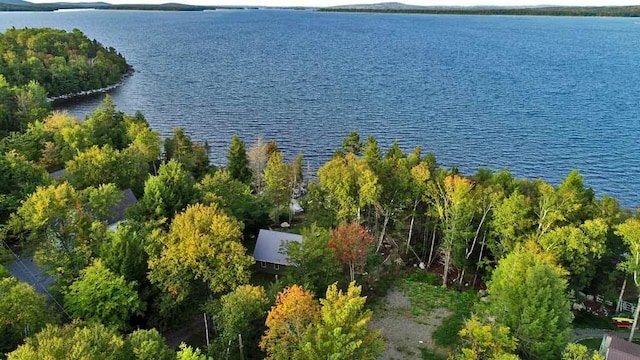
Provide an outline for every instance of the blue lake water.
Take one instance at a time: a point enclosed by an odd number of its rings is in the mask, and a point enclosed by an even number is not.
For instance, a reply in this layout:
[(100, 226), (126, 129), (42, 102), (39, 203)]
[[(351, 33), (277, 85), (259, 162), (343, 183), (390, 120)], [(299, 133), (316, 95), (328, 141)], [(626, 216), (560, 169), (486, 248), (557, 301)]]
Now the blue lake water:
[[(619, 198), (624, 206), (640, 207), (640, 20), (629, 18), (595, 18), (339, 14), (299, 11), (253, 10), (247, 11), (180, 12), (91, 11), (58, 13), (0, 13), (0, 28), (47, 26), (66, 29), (79, 28), (90, 37), (119, 50), (138, 71), (123, 86), (111, 93), (119, 108), (127, 112), (142, 111), (154, 128), (167, 136), (173, 127), (183, 126), (193, 138), (210, 142), (213, 163), (223, 163), (229, 138), (236, 132), (249, 144), (259, 135), (275, 140), (290, 157), (301, 150), (314, 168), (326, 161), (350, 131), (376, 136), (385, 149), (396, 139), (407, 151), (416, 145), (435, 153), (442, 166), (456, 166), (469, 175), (481, 166), (498, 170), (509, 168), (517, 177), (539, 177), (556, 184), (572, 169), (579, 169), (599, 195), (606, 193)], [(101, 96), (65, 106), (70, 112), (84, 118), (101, 100)]]

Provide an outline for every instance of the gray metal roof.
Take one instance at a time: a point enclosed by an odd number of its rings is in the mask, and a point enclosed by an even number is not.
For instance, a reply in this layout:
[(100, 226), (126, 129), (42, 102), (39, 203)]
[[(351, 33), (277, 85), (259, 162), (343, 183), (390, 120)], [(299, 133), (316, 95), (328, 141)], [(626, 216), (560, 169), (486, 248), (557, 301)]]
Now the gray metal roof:
[(302, 242), (302, 237), (301, 235), (262, 229), (260, 229), (253, 256), (256, 261), (262, 261), (287, 266), (289, 263), (286, 253), (280, 253), (281, 247), (289, 241)]
[(59, 179), (65, 176), (65, 169), (60, 169), (62, 170), (55, 171), (51, 173), (49, 173), (50, 177), (54, 179)]
[(128, 207), (133, 205), (137, 203), (137, 199), (133, 193), (131, 189), (127, 189), (122, 191), (123, 197), (122, 201), (115, 205), (111, 207), (109, 214), (106, 219), (108, 224), (113, 224), (118, 222), (124, 220), (125, 216), (125, 212)]
[(48, 287), (54, 283), (54, 278), (48, 275), (34, 262), (33, 257), (21, 258), (18, 257), (15, 261), (8, 265), (8, 269), (12, 275), (14, 277), (34, 287), (36, 291), (41, 294), (46, 294), (50, 296), (47, 292)]

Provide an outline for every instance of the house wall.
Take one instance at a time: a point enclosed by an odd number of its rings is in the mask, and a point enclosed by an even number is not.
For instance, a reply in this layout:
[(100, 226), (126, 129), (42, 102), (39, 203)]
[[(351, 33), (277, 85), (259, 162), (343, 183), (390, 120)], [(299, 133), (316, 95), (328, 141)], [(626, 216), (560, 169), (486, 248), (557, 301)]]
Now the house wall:
[(264, 273), (273, 274), (283, 274), (287, 266), (281, 265), (276, 264), (268, 262), (256, 261), (255, 265), (254, 265), (256, 270)]

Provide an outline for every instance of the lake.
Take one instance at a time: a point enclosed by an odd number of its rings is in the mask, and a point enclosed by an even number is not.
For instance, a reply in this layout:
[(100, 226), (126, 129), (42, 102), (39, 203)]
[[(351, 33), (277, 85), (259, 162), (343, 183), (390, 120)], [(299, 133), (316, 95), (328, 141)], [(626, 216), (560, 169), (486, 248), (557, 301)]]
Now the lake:
[[(357, 130), (363, 139), (374, 134), (384, 149), (396, 140), (409, 151), (416, 145), (435, 153), (441, 166), (457, 166), (463, 173), (472, 174), (479, 166), (499, 170), (507, 167), (517, 177), (542, 178), (557, 185), (573, 168), (582, 171), (587, 185), (593, 187), (598, 195), (605, 193), (617, 197), (627, 207), (640, 207), (640, 20), (629, 18), (520, 17), (317, 13), (311, 11), (249, 10), (241, 11), (185, 12), (93, 11), (46, 13), (0, 13), (0, 29), (11, 27), (34, 27), (79, 28), (88, 36), (120, 51), (137, 72), (121, 87), (111, 93), (118, 108), (130, 114), (140, 109), (153, 127), (167, 136), (173, 127), (184, 127), (193, 138), (210, 142), (212, 163), (223, 164), (230, 137), (236, 133), (250, 145), (258, 135), (275, 140), (290, 158), (301, 150), (314, 168), (326, 161), (350, 131)], [(102, 96), (62, 106), (80, 118), (95, 109)]]

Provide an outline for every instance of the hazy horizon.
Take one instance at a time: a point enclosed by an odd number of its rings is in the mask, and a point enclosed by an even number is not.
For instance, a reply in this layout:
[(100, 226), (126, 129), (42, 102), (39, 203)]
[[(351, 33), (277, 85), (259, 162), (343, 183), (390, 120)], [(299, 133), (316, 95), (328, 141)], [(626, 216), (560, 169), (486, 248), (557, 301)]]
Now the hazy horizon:
[[(302, 7), (327, 7), (331, 6), (365, 4), (372, 4), (392, 1), (360, 0), (110, 0), (105, 2), (116, 4), (157, 4), (173, 2), (178, 3), (195, 5), (242, 6), (262, 6), (285, 7), (297, 6)], [(398, 1), (408, 5), (431, 6), (537, 6), (541, 5), (564, 6), (613, 6), (640, 5), (640, 0), (616, 0), (612, 1), (600, 0), (519, 0), (515, 1), (505, 0), (410, 0), (406, 1)], [(29, 0), (35, 3), (60, 2), (90, 2), (95, 0)]]

